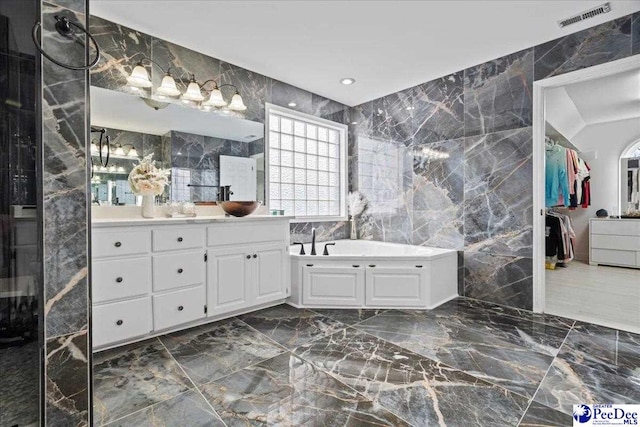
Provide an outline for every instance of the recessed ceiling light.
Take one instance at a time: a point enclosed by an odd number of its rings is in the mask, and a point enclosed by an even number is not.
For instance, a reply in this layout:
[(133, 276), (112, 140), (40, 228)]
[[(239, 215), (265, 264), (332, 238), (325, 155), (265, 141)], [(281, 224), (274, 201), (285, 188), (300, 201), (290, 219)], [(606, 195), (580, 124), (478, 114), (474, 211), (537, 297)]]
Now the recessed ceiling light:
[(349, 85), (354, 84), (356, 80), (353, 78), (342, 78), (340, 81), (341, 84), (345, 85)]
[(294, 102), (289, 102), (288, 105), (290, 107), (295, 107), (298, 105)]

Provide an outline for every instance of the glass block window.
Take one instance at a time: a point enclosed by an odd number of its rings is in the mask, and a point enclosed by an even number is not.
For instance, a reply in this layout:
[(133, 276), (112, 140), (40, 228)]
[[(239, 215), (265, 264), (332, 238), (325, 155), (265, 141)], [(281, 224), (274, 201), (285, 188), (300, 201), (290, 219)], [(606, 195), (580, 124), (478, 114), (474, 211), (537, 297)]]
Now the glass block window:
[(269, 105), (267, 111), (268, 141), (268, 197), (270, 210), (283, 210), (285, 215), (294, 215), (298, 218), (323, 217), (320, 219), (335, 218), (344, 218), (346, 214), (346, 143), (347, 133), (345, 125), (318, 118), (286, 109)]

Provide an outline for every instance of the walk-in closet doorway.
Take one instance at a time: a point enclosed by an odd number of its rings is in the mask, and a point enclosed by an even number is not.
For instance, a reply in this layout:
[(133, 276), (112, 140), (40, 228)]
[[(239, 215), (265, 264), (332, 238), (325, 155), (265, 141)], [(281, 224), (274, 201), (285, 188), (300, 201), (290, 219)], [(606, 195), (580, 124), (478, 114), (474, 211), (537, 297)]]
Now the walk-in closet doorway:
[(533, 253), (534, 310), (640, 333), (640, 208), (633, 184), (639, 178), (635, 160), (626, 158), (640, 139), (640, 57), (635, 56), (534, 82), (533, 151)]

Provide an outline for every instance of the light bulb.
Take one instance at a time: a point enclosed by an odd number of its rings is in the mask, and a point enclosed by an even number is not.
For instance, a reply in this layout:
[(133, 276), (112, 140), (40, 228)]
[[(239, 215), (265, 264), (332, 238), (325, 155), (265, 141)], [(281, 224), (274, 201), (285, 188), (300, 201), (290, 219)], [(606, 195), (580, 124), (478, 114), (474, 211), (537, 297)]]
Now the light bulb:
[(119, 166), (118, 168), (117, 166), (117, 172), (121, 173), (125, 172), (125, 170), (123, 166)]
[(213, 106), (214, 107), (222, 107), (227, 105), (227, 104), (224, 100), (221, 92), (219, 88), (215, 87), (211, 92), (208, 100), (203, 103), (203, 106), (209, 107)]
[(110, 166), (109, 165), (108, 171), (111, 172), (116, 172), (116, 166), (114, 165)]
[(90, 152), (93, 154), (97, 154), (99, 151), (98, 146), (94, 143), (92, 142), (90, 145)]
[(244, 104), (242, 98), (238, 92), (236, 92), (233, 96), (230, 103), (228, 108), (231, 110), (236, 111), (243, 111), (247, 109), (247, 108)]
[(108, 147), (107, 145), (103, 145), (102, 148), (102, 155), (105, 156), (108, 154)]
[(125, 154), (123, 149), (121, 145), (119, 144), (118, 144), (115, 149), (113, 153), (114, 155), (119, 156), (124, 156)]
[(182, 100), (199, 102), (204, 100), (204, 97), (201, 92), (200, 87), (196, 81), (192, 77), (192, 79), (188, 86), (186, 92), (182, 96)]
[(136, 157), (137, 159), (138, 155), (137, 150), (136, 151), (135, 147), (132, 147), (127, 154), (130, 157)]
[(131, 73), (127, 80), (128, 84), (134, 87), (139, 88), (148, 88), (152, 87), (152, 83), (150, 79), (147, 71), (140, 61), (134, 68)]
[(176, 85), (174, 78), (167, 72), (165, 76), (163, 77), (162, 81), (161, 86), (156, 89), (156, 93), (159, 95), (173, 97), (180, 95), (180, 92)]

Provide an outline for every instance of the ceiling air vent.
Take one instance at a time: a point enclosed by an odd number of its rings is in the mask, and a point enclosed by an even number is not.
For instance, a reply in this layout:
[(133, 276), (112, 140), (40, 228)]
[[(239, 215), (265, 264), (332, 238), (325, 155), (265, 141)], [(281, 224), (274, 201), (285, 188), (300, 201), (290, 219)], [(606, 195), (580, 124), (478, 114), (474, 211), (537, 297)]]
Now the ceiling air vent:
[(606, 13), (610, 12), (611, 8), (609, 3), (605, 3), (599, 6), (598, 6), (574, 16), (558, 21), (558, 25), (562, 28), (593, 17)]

